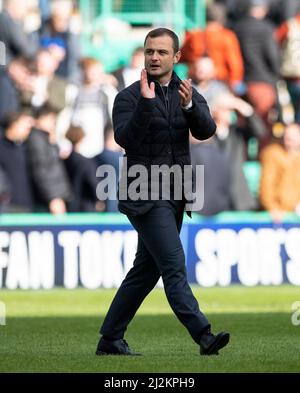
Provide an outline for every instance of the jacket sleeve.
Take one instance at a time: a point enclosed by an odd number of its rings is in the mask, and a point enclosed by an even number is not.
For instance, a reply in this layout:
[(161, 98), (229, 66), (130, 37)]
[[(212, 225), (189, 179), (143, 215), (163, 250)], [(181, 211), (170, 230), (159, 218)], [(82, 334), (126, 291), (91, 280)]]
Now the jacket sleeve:
[(192, 98), (193, 106), (188, 110), (183, 110), (188, 120), (189, 127), (192, 135), (199, 140), (205, 140), (213, 136), (216, 130), (216, 125), (210, 113), (210, 111), (206, 101), (203, 96), (201, 96), (193, 87), (193, 93)]
[(130, 149), (138, 147), (145, 137), (149, 128), (151, 122), (153, 111), (157, 98), (148, 99), (140, 97), (136, 104), (127, 91), (125, 90), (118, 94), (115, 100), (113, 110), (113, 121), (115, 141), (122, 147), (126, 149)]
[(274, 76), (278, 76), (280, 72), (280, 53), (279, 46), (274, 37), (274, 31), (271, 26), (268, 25), (266, 29), (266, 33), (265, 33), (263, 38), (261, 44), (263, 47), (263, 52), (265, 56), (265, 61), (266, 61), (268, 65), (270, 70), (274, 73)]
[(229, 75), (229, 81), (231, 85), (238, 82), (242, 82), (244, 77), (244, 65), (239, 42), (235, 33), (229, 30), (225, 38), (225, 42), (226, 46), (225, 49), (227, 53), (223, 55), (227, 60), (227, 64)]

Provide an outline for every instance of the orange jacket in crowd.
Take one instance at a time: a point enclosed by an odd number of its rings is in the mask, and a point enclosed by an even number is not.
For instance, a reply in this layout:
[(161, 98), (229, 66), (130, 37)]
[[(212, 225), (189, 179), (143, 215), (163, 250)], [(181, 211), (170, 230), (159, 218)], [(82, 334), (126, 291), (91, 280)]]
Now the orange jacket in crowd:
[(294, 212), (296, 207), (300, 202), (300, 153), (294, 155), (290, 154), (280, 144), (272, 144), (264, 149), (261, 154), (261, 162), (262, 168), (260, 188), (260, 200), (263, 207), (264, 208), (269, 211), (274, 210), (281, 210), (289, 212)]
[(208, 26), (204, 31), (198, 30), (187, 32), (185, 38), (183, 46), (181, 49), (182, 53), (181, 62), (190, 63), (204, 55), (211, 57), (215, 64), (217, 76), (217, 79), (221, 80), (232, 86), (237, 83), (243, 81), (244, 71), (243, 61), (238, 40), (234, 32), (220, 25), (219, 26), (213, 25), (215, 26)]

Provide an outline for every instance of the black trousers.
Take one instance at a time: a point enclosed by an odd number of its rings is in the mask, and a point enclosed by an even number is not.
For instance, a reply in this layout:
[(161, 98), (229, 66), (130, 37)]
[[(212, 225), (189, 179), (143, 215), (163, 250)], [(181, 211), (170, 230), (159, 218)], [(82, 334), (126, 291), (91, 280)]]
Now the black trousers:
[(128, 216), (131, 223), (138, 233), (138, 244), (137, 251), (133, 266), (125, 278), (117, 292), (110, 307), (100, 331), (101, 334), (117, 339), (122, 339), (128, 325), (145, 298), (155, 286), (161, 275), (169, 304), (181, 323), (185, 326), (196, 343), (199, 343), (199, 339), (203, 330), (211, 326), (199, 308), (198, 303), (193, 294), (187, 281), (184, 252), (179, 235), (182, 225), (184, 206), (182, 201), (157, 201), (154, 207), (144, 215), (134, 216)]

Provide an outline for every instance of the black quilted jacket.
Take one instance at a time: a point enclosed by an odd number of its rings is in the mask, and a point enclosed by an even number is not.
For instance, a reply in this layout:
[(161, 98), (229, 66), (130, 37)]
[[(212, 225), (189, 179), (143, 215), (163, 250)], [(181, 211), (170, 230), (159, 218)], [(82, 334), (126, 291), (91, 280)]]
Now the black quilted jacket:
[[(159, 83), (155, 81), (156, 98), (150, 99), (142, 98), (140, 92), (140, 82), (138, 81), (122, 91), (116, 97), (113, 110), (113, 123), (116, 142), (125, 149), (127, 161), (127, 169), (136, 164), (143, 164), (147, 169), (150, 177), (151, 165), (166, 165), (170, 167), (177, 163), (182, 169), (184, 165), (190, 165), (189, 136), (189, 129), (195, 138), (204, 140), (212, 136), (215, 132), (216, 126), (211, 116), (205, 99), (193, 88), (193, 107), (185, 111), (180, 105), (180, 96), (178, 92), (180, 81), (179, 77), (174, 73), (168, 87), (168, 91), (165, 95)], [(130, 215), (144, 214), (152, 207), (154, 202), (150, 200), (138, 200), (134, 201), (129, 198), (123, 200), (119, 199), (119, 208), (121, 212)], [(124, 165), (118, 191), (128, 188), (138, 175), (134, 178), (126, 175)], [(148, 74), (148, 81), (151, 82), (151, 78)]]

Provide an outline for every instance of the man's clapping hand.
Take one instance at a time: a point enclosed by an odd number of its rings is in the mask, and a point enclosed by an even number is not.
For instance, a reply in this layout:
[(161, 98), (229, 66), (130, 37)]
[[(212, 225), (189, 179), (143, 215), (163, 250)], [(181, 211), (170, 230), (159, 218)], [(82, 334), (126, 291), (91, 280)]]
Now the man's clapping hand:
[(191, 103), (192, 99), (192, 89), (191, 80), (189, 79), (187, 80), (183, 80), (180, 85), (180, 87), (178, 91), (181, 98), (181, 102), (180, 102), (182, 107), (186, 107), (187, 106)]
[(141, 95), (145, 98), (146, 98), (150, 99), (155, 98), (155, 86), (154, 82), (151, 82), (149, 88), (148, 82), (147, 73), (145, 69), (143, 69), (141, 73), (140, 86), (141, 91)]

